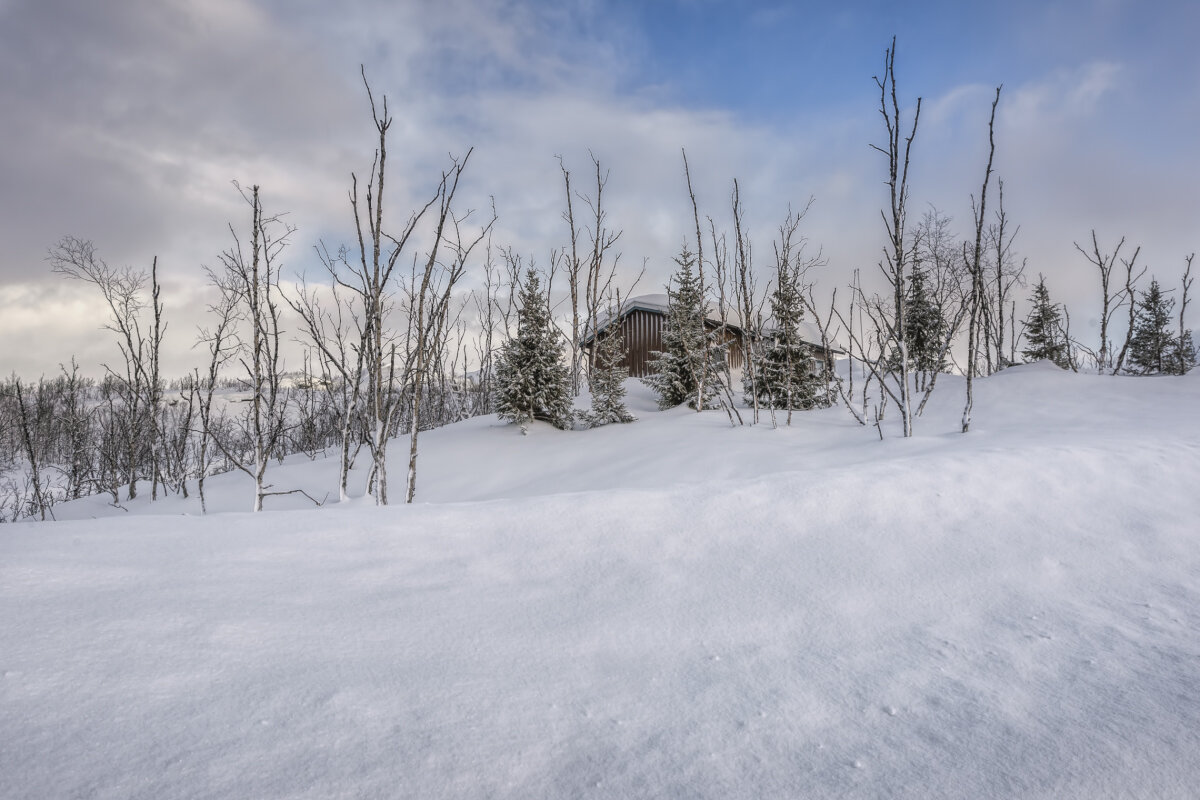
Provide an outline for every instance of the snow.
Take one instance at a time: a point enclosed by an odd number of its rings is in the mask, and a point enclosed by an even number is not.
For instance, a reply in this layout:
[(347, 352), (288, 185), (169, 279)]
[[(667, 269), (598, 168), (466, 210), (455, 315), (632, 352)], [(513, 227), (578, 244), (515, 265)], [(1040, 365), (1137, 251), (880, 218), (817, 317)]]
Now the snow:
[[(792, 429), (731, 428), (721, 412), (658, 411), (642, 387), (629, 384), (636, 423), (572, 432), (534, 423), (528, 436), (486, 417), (422, 435), (417, 505), (373, 508), (363, 498), (318, 509), (297, 496), (267, 498), (267, 514), (232, 513), (251, 502), (252, 485), (242, 474), (210, 479), (210, 505), (228, 512), (201, 517), (193, 498), (108, 508), (101, 497), (55, 507), (61, 522), (0, 528), (0, 797), (257, 797), (682, 797), (1187, 798), (1200, 783), (1200, 496), (1200, 384), (1193, 377), (1142, 379), (1074, 375), (1037, 363), (978, 381), (972, 434), (957, 434), (962, 382), (944, 375), (912, 440), (898, 438), (894, 410), (882, 442), (838, 408), (796, 415)], [(268, 481), (337, 497), (334, 465), (302, 458), (268, 470)]]
[(668, 293), (650, 293), (629, 298), (622, 302), (622, 311), (637, 309), (642, 309), (661, 312), (665, 314), (669, 309), (670, 302)]

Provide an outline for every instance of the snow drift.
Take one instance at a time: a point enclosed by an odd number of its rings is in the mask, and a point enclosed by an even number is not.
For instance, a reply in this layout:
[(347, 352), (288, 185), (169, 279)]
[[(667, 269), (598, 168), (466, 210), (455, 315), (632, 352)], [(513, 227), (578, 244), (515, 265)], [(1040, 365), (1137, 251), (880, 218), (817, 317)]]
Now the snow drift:
[[(836, 409), (802, 415), (792, 430), (730, 428), (720, 413), (654, 412), (642, 395), (636, 424), (572, 433), (535, 425), (528, 437), (485, 417), (424, 436), (417, 506), (375, 509), (358, 502), (311, 511), (187, 516), (184, 503), (105, 510), (102, 499), (55, 508), (81, 517), (105, 511), (107, 518), (5, 527), (0, 538), (0, 795), (7, 797), (1130, 797), (1191, 797), (1200, 781), (1200, 497), (1199, 383), (1192, 377), (1142, 380), (1072, 375), (1036, 364), (979, 381), (973, 433), (957, 435), (958, 384), (947, 378), (910, 440), (879, 439)], [(334, 473), (318, 461), (277, 468), (275, 481), (319, 486)], [(213, 489), (237, 508), (248, 488), (233, 475)]]

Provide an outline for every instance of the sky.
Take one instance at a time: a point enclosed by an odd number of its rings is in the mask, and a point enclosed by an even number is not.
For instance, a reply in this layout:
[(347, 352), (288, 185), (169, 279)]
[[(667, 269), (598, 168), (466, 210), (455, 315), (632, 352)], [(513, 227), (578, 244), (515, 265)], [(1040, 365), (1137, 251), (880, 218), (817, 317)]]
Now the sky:
[(266, 206), (296, 227), (284, 263), (290, 277), (320, 275), (314, 246), (351, 244), (350, 175), (369, 172), (375, 140), (359, 66), (391, 110), (389, 202), (398, 222), (432, 189), (450, 157), (473, 149), (461, 196), (480, 222), (494, 200), (498, 216), (493, 241), (543, 265), (567, 238), (558, 155), (581, 183), (595, 154), (609, 174), (606, 199), (628, 277), (646, 265), (639, 291), (661, 291), (691, 221), (680, 151), (688, 153), (701, 212), (728, 229), (731, 181), (738, 179), (756, 252), (764, 254), (789, 208), (814, 200), (801, 230), (826, 262), (814, 275), (823, 291), (847, 284), (855, 268), (873, 276), (884, 244), (885, 163), (868, 145), (885, 141), (874, 78), (895, 35), (898, 88), (906, 117), (923, 98), (911, 169), (912, 213), (936, 206), (965, 234), (986, 158), (987, 118), (995, 87), (1002, 84), (995, 165), (1032, 286), (1039, 272), (1072, 312), (1073, 332), (1086, 339), (1099, 312), (1099, 280), (1072, 243), (1089, 241), (1093, 227), (1107, 251), (1123, 236), (1164, 285), (1177, 285), (1185, 255), (1200, 248), (1200, 153), (1200, 67), (1193, 40), (1200, 18), (1196, 3), (1111, 0), (898, 3), (728, 2), (721, 0), (442, 0), (315, 2), (308, 0), (0, 0), (0, 368), (2, 374), (51, 375), (74, 355), (89, 373), (119, 357), (95, 289), (51, 274), (46, 251), (67, 234), (92, 241), (110, 265), (146, 269), (158, 257), (168, 328), (164, 364), (179, 374), (204, 360), (193, 344), (209, 296), (204, 275), (250, 216), (233, 182), (261, 185)]

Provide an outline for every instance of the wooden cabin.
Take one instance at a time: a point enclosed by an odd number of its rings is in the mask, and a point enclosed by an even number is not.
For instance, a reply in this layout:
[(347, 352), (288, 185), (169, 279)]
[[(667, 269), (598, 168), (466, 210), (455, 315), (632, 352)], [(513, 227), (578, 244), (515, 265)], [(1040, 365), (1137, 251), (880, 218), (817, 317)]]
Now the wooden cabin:
[[(631, 377), (644, 377), (651, 373), (651, 362), (654, 353), (662, 350), (662, 331), (668, 308), (668, 296), (664, 294), (652, 294), (631, 298), (622, 303), (618, 318), (618, 325), (624, 342), (625, 354), (622, 365), (627, 368)], [(727, 320), (723, 326), (721, 320), (714, 315), (705, 320), (706, 327), (713, 331), (723, 331), (724, 341), (729, 343), (727, 358), (730, 368), (736, 370), (741, 369), (744, 363), (743, 342), (743, 330), (736, 321)], [(812, 347), (818, 359), (825, 353), (820, 344), (820, 332), (813, 326), (806, 326), (804, 340)], [(585, 351), (590, 351), (594, 338), (588, 335), (582, 343)], [(601, 319), (599, 336), (603, 337), (610, 321)]]

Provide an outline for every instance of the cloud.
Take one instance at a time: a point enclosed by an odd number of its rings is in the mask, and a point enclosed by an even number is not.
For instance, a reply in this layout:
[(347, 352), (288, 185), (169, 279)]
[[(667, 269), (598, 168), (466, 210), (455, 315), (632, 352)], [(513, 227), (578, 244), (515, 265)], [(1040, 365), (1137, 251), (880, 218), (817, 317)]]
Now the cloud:
[[(1151, 154), (1144, 152), (1146, 129), (1127, 125), (1123, 115), (1136, 88), (1130, 84), (1130, 69), (1126, 64), (1103, 60), (1057, 69), (1003, 89), (997, 115), (995, 176), (1005, 181), (1005, 205), (1012, 221), (1020, 226), (1016, 249), (1028, 259), (1028, 279), (1045, 272), (1054, 298), (1067, 303), (1083, 336), (1099, 305), (1099, 284), (1093, 270), (1075, 250), (1072, 242), (1089, 240), (1093, 227), (1110, 250), (1123, 235), (1133, 244), (1143, 244), (1142, 259), (1156, 264), (1161, 273), (1170, 276), (1182, 267), (1182, 254), (1197, 248), (1190, 216), (1196, 209), (1194, 190), (1186, 178), (1198, 165), (1194, 155), (1157, 164)], [(979, 194), (987, 148), (986, 123), (993, 90), (973, 84), (955, 87), (930, 104), (935, 153), (926, 151), (918, 171), (929, 197), (956, 217), (960, 234), (971, 225), (967, 196)], [(998, 195), (993, 182), (988, 204), (995, 210)]]
[(1006, 100), (1004, 119), (1012, 128), (1033, 124), (1041, 126), (1056, 120), (1064, 122), (1089, 116), (1100, 110), (1103, 101), (1114, 93), (1118, 87), (1125, 70), (1123, 64), (1107, 61), (1094, 61), (1071, 69), (1060, 69), (1048, 76), (1016, 88)]
[[(320, 238), (333, 247), (353, 241), (347, 194), (352, 170), (364, 180), (376, 142), (358, 69), (364, 65), (378, 101), (386, 94), (392, 119), (387, 207), (401, 218), (431, 191), (450, 156), (475, 148), (461, 194), (465, 204), (484, 214), (494, 196), (500, 216), (494, 239), (546, 264), (551, 249), (566, 242), (559, 154), (581, 190), (590, 189), (590, 150), (610, 172), (606, 195), (611, 225), (624, 231), (620, 248), (632, 273), (648, 258), (647, 292), (663, 285), (682, 239), (693, 231), (679, 151), (686, 146), (702, 212), (728, 228), (731, 181), (738, 177), (759, 259), (766, 260), (770, 236), (788, 209), (816, 196), (804, 230), (830, 261), (821, 280), (837, 286), (856, 268), (874, 269), (884, 237), (878, 210), (886, 203), (882, 159), (866, 145), (883, 139), (874, 97), (753, 118), (717, 106), (685, 105), (642, 67), (655, 46), (618, 4), (581, 0), (556, 4), (503, 0), (305, 2), (230, 0), (203, 4), (179, 0), (19, 0), (0, 6), (0, 140), (0, 186), (5, 198), (0, 233), (10, 246), (0, 261), (0, 316), (39, 332), (36, 349), (47, 364), (92, 348), (104, 314), (86, 315), (53, 292), (84, 298), (51, 275), (43, 260), (46, 249), (66, 233), (92, 239), (109, 263), (146, 267), (159, 254), (171, 324), (171, 369), (195, 362), (190, 340), (204, 308), (203, 272), (229, 242), (228, 223), (244, 228), (245, 205), (229, 182), (261, 183), (269, 211), (285, 212), (298, 230), (285, 260), (291, 273), (318, 271), (311, 247)], [(1090, 279), (1070, 244), (1094, 227), (1157, 242), (1171, 257), (1195, 223), (1183, 176), (1195, 173), (1196, 157), (1165, 148), (1159, 164), (1140, 151), (1137, 127), (1121, 113), (1141, 92), (1139, 68), (1127, 59), (1060, 64), (1005, 87), (997, 124), (997, 166), (1032, 269), (1086, 287)], [(929, 201), (969, 225), (969, 196), (980, 188), (992, 86), (966, 81), (926, 100), (914, 152), (912, 208), (918, 214)], [(17, 305), (73, 319), (58, 332)]]
[[(230, 0), (215, 4), (115, 2), (106, 14), (54, 0), (45, 6), (22, 5), (10, 30), (49, 30), (54, 18), (65, 17), (62, 71), (52, 82), (35, 67), (24, 77), (23, 136), (38, 157), (0, 156), (0, 168), (30, 195), (25, 218), (0, 222), (23, 248), (0, 263), (0, 279), (61, 286), (42, 264), (46, 248), (67, 233), (93, 239), (108, 262), (145, 267), (159, 254), (169, 316), (174, 314), (168, 363), (177, 370), (195, 361), (190, 339), (204, 312), (201, 264), (211, 264), (228, 242), (227, 223), (241, 227), (246, 209), (229, 181), (260, 182), (270, 210), (286, 211), (299, 230), (285, 260), (292, 272), (319, 272), (309, 247), (322, 237), (333, 247), (353, 241), (346, 195), (352, 169), (365, 178), (375, 143), (357, 67), (363, 60), (379, 102), (386, 93), (392, 118), (388, 208), (402, 217), (431, 191), (449, 156), (476, 146), (463, 190), (464, 202), (483, 213), (494, 196), (501, 214), (495, 238), (546, 265), (552, 249), (566, 242), (559, 154), (572, 171), (577, 190), (591, 192), (591, 152), (611, 171), (605, 197), (611, 226), (624, 231), (620, 248), (631, 278), (645, 261), (649, 270), (640, 288), (654, 291), (666, 281), (682, 239), (694, 233), (682, 170), (681, 148), (688, 152), (702, 212), (726, 229), (732, 179), (739, 178), (750, 227), (765, 258), (768, 237), (791, 203), (801, 205), (815, 192), (814, 239), (837, 239), (838, 215), (855, 202), (856, 168), (832, 168), (848, 147), (869, 163), (864, 135), (847, 145), (844, 122), (834, 119), (785, 131), (747, 123), (726, 111), (674, 105), (653, 88), (626, 93), (617, 87), (633, 70), (610, 40), (589, 38), (598, 27), (621, 29), (622, 20), (586, 2), (548, 13), (542, 5), (491, 0), (399, 5), (361, 0), (332, 15), (318, 7)], [(46, 357), (62, 359), (95, 340), (95, 325), (44, 336)], [(0, 295), (0, 309), (19, 295)]]
[(310, 134), (326, 114), (341, 119), (347, 110), (339, 81), (331, 80), (295, 41), (280, 32), (266, 13), (244, 0), (210, 3), (121, 1), (102, 4), (47, 0), (18, 4), (4, 15), (0, 45), (3, 72), (14, 77), (3, 88), (5, 150), (0, 155), (0, 177), (21, 201), (0, 224), (20, 246), (0, 263), (0, 277), (30, 276), (46, 247), (66, 232), (91, 237), (117, 261), (139, 261), (178, 237), (181, 227), (218, 226), (239, 204), (228, 183), (234, 177), (249, 182), (287, 171), (301, 175), (330, 156)]

